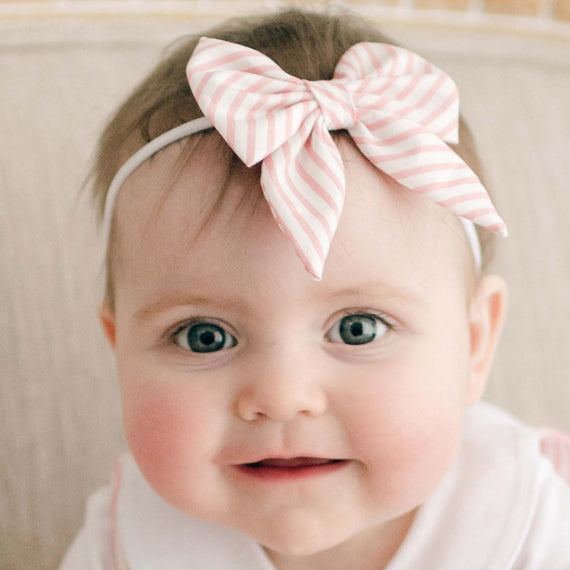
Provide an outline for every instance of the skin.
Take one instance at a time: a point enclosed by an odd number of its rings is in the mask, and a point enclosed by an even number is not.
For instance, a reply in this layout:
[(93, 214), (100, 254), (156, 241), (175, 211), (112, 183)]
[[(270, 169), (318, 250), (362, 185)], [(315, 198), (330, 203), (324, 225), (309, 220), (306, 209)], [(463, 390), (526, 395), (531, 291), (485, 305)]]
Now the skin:
[[(118, 238), (114, 271), (114, 308), (104, 302), (100, 312), (103, 327), (116, 354), (127, 440), (142, 472), (159, 496), (187, 514), (239, 529), (258, 540), (279, 569), (384, 568), (406, 536), (418, 508), (439, 484), (453, 461), (461, 433), (465, 409), (481, 398), (505, 313), (506, 291), (502, 279), (490, 275), (474, 281), (471, 256), (462, 230), (454, 215), (430, 202), (394, 186), (342, 138), (339, 142), (346, 173), (346, 202), (320, 283), (312, 279), (275, 223), (265, 202), (245, 203), (243, 196), (259, 191), (257, 171), (231, 178), (221, 208), (204, 228), (204, 215), (215, 199), (214, 191), (225, 177), (219, 153), (212, 137), (204, 141), (164, 197), (158, 190), (174, 168), (181, 148), (173, 145), (139, 168), (122, 188), (117, 207)], [(307, 477), (279, 480), (257, 479), (240, 470), (243, 464), (272, 458), (313, 457), (343, 460), (341, 468)], [(186, 336), (185, 323), (195, 318), (216, 324), (232, 335), (227, 349), (209, 353), (194, 353), (179, 344)], [(377, 316), (377, 337), (368, 344), (349, 345), (339, 341), (337, 324), (347, 313)]]

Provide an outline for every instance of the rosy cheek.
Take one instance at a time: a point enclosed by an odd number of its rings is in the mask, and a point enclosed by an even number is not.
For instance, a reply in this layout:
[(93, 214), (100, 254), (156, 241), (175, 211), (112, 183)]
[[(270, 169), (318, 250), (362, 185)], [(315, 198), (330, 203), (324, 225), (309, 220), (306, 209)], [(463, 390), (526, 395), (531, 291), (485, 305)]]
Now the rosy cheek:
[(371, 376), (370, 382), (362, 382), (357, 400), (353, 402), (353, 408), (359, 412), (353, 415), (352, 429), (353, 443), (364, 460), (369, 462), (373, 476), (372, 484), (389, 487), (395, 495), (412, 486), (420, 495), (429, 491), (440, 479), (452, 460), (460, 436), (463, 410), (460, 403), (459, 391), (455, 391), (444, 381), (435, 374), (430, 376), (427, 365), (416, 369), (407, 365), (404, 369), (394, 366), (380, 379)]
[(192, 385), (155, 381), (138, 378), (131, 382), (127, 381), (122, 383), (123, 411), (126, 435), (133, 454), (141, 470), (151, 485), (166, 498), (170, 495), (176, 495), (183, 490), (177, 488), (185, 481), (206, 461), (208, 436), (205, 430), (203, 402)]

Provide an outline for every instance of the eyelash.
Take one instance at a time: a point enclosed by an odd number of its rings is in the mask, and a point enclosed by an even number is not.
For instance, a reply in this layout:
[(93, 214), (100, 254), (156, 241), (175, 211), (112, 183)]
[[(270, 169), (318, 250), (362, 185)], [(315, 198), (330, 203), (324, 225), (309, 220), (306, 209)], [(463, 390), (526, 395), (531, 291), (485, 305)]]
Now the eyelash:
[(335, 323), (339, 321), (348, 316), (357, 315), (368, 315), (373, 317), (377, 319), (385, 325), (390, 329), (392, 329), (396, 326), (392, 319), (388, 315), (369, 308), (360, 308), (356, 307), (358, 308), (353, 308), (342, 311), (339, 317), (335, 319)]
[[(345, 311), (335, 319), (333, 323), (329, 328), (325, 337), (328, 342), (338, 344), (342, 344), (353, 347), (355, 346), (372, 344), (386, 335), (396, 327), (391, 319), (385, 315), (369, 309), (351, 309)], [(366, 319), (374, 320), (375, 324), (372, 332), (373, 336), (369, 340), (365, 340), (366, 336), (365, 330), (366, 328), (359, 317)], [(353, 336), (352, 340), (355, 342), (350, 342), (343, 337), (343, 333), (348, 333)], [(385, 330), (378, 335), (377, 325), (385, 327)], [(343, 322), (350, 317), (355, 317), (352, 323)], [(354, 325), (358, 325), (355, 333), (353, 330)], [(363, 338), (359, 342), (359, 337)]]
[(176, 325), (169, 330), (165, 335), (168, 339), (172, 340), (182, 331), (187, 328), (189, 328), (198, 324), (209, 323), (215, 324), (218, 326), (225, 327), (221, 324), (218, 324), (217, 320), (212, 318), (206, 317), (193, 317)]
[(233, 336), (237, 336), (231, 332), (227, 324), (212, 317), (201, 317), (192, 317), (187, 320), (177, 324), (170, 328), (164, 335), (167, 340), (172, 340), (181, 332), (185, 329), (188, 329), (194, 326), (202, 324), (211, 324), (220, 327)]

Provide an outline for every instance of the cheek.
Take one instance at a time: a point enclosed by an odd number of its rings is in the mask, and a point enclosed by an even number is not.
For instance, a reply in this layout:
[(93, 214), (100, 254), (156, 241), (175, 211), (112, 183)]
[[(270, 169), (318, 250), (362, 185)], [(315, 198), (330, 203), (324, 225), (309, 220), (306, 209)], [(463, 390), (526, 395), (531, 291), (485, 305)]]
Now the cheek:
[(391, 496), (400, 498), (402, 507), (422, 502), (442, 479), (454, 458), (462, 428), (464, 409), (464, 388), (466, 370), (462, 359), (451, 360), (440, 354), (442, 360), (438, 363), (436, 354), (428, 352), (422, 357), (417, 354), (415, 359), (408, 353), (408, 358), (384, 364), (363, 378), (357, 390), (345, 400), (357, 413), (351, 413), (351, 430), (354, 447), (363, 459), (368, 470), (371, 492), (380, 491), (377, 496), (384, 496), (387, 489)]
[(198, 500), (193, 496), (192, 489), (203, 489), (203, 480), (207, 479), (221, 428), (221, 423), (217, 419), (210, 396), (191, 383), (154, 380), (145, 377), (121, 376), (121, 386), (125, 431), (130, 448), (137, 463), (148, 482), (162, 497), (176, 506), (187, 510)]
[(186, 397), (183, 390), (166, 385), (160, 385), (149, 383), (139, 383), (135, 391), (129, 386), (123, 390), (123, 406), (125, 426), (129, 443), (134, 454), (144, 465), (147, 470), (151, 471), (179, 459), (179, 451), (185, 448), (197, 450), (194, 444), (195, 435), (199, 432), (199, 422), (196, 412), (196, 399)]

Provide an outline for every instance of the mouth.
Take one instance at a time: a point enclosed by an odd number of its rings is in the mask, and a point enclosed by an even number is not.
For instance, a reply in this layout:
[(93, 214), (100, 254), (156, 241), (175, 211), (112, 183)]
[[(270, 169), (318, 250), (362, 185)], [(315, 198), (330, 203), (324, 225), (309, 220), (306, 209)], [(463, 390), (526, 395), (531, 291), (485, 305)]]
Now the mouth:
[(313, 477), (323, 476), (338, 470), (345, 466), (348, 462), (347, 460), (322, 458), (316, 457), (292, 457), (290, 458), (267, 458), (256, 462), (240, 464), (236, 466), (239, 471), (247, 476), (262, 480), (292, 480)]

